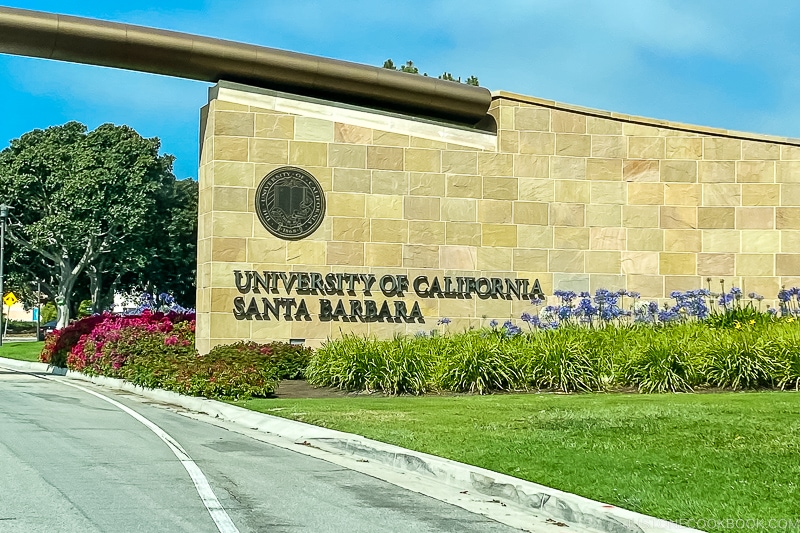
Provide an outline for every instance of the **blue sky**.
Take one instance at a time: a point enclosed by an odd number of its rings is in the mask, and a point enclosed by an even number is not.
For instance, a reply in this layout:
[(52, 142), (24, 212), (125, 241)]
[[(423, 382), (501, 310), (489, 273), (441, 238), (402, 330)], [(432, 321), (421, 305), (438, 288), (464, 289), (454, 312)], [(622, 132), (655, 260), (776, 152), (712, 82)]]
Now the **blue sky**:
[[(446, 71), (463, 78), (475, 74), (488, 89), (510, 91), (588, 107), (704, 125), (800, 138), (800, 1), (776, 0), (767, 3), (733, 0), (498, 0), (488, 1), (248, 0), (140, 0), (136, 1), (2, 0), (6, 6), (106, 19), (217, 37), (380, 66), (387, 57), (399, 64), (411, 58), (422, 70), (434, 76)], [(175, 175), (180, 178), (196, 176), (199, 108), (205, 103), (209, 84), (160, 76), (35, 59), (0, 55), (0, 149), (27, 131), (78, 119), (92, 128), (106, 122), (130, 125), (144, 135), (161, 137), (163, 151), (176, 155)]]

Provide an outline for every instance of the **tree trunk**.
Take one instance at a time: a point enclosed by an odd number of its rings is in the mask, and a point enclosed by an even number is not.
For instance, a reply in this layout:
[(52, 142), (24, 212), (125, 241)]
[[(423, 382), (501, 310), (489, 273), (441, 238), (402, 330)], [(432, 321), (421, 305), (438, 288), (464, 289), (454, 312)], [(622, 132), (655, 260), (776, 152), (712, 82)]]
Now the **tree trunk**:
[(103, 262), (99, 265), (89, 265), (86, 270), (90, 285), (90, 291), (92, 303), (92, 309), (94, 313), (100, 313), (110, 308), (113, 304), (113, 299), (117, 280), (114, 281), (108, 291), (103, 291)]
[(82, 264), (72, 267), (66, 252), (60, 261), (60, 267), (61, 273), (56, 298), (56, 304), (58, 312), (58, 317), (56, 329), (61, 329), (67, 326), (70, 318), (71, 298), (74, 286), (83, 268)]

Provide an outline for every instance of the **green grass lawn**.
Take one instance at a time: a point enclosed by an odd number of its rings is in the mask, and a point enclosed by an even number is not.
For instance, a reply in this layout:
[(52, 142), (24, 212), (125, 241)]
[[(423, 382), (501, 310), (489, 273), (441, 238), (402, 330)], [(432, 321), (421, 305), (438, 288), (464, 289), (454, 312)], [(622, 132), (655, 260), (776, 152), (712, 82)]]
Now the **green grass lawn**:
[(369, 397), (293, 400), (257, 399), (236, 403), (250, 409), (344, 431), (493, 470), (664, 519), (679, 521), (690, 519), (723, 520), (732, 518), (761, 519), (800, 518), (800, 393), (783, 392), (720, 393), (652, 395), (627, 394), (586, 394), (580, 395), (518, 394), (479, 396)]
[(39, 361), (39, 355), (42, 349), (44, 342), (9, 342), (5, 339), (3, 345), (0, 349), (0, 357), (2, 357), (26, 361)]

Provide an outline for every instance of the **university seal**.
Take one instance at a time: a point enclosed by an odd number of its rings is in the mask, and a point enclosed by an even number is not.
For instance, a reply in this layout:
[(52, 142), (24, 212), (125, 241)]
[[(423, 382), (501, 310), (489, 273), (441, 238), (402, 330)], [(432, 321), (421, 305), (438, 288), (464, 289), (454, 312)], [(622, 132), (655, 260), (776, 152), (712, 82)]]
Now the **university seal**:
[(256, 192), (255, 204), (256, 212), (263, 226), (276, 237), (286, 240), (298, 240), (309, 236), (320, 226), (325, 214), (325, 198), (323, 190), (317, 180), (307, 171), (294, 167), (282, 167), (271, 172), (263, 178)]

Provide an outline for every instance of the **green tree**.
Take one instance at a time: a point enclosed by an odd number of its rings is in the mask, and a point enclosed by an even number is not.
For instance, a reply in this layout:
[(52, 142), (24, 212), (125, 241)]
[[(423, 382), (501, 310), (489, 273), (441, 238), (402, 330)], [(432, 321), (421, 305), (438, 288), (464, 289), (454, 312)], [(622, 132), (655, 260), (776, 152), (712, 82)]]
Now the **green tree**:
[[(406, 64), (401, 66), (399, 71), (414, 74), (419, 74), (419, 70), (410, 59)], [(450, 72), (445, 72), (437, 78), (439, 79), (461, 83), (461, 77), (455, 78)], [(398, 71), (398, 69), (392, 59), (387, 59), (384, 63), (382, 68)], [(475, 76), (469, 76), (466, 80), (466, 85), (479, 86), (479, 79)], [(422, 75), (427, 76), (427, 73)]]
[(90, 132), (79, 122), (70, 122), (64, 125), (32, 131), (11, 142), (9, 147), (0, 152), (0, 189), (3, 201), (17, 207), (10, 219), (7, 235), (10, 249), (10, 261), (17, 279), (41, 280), (43, 291), (58, 305), (59, 328), (67, 324), (76, 294), (85, 291), (76, 286), (84, 273), (89, 277), (89, 291), (94, 309), (103, 309), (107, 300), (102, 288), (117, 285), (125, 273), (147, 265), (151, 255), (147, 245), (154, 233), (163, 233), (163, 221), (159, 216), (159, 206), (171, 192), (175, 179), (171, 172), (173, 156), (159, 154), (159, 139), (144, 139), (130, 127), (105, 124)]

